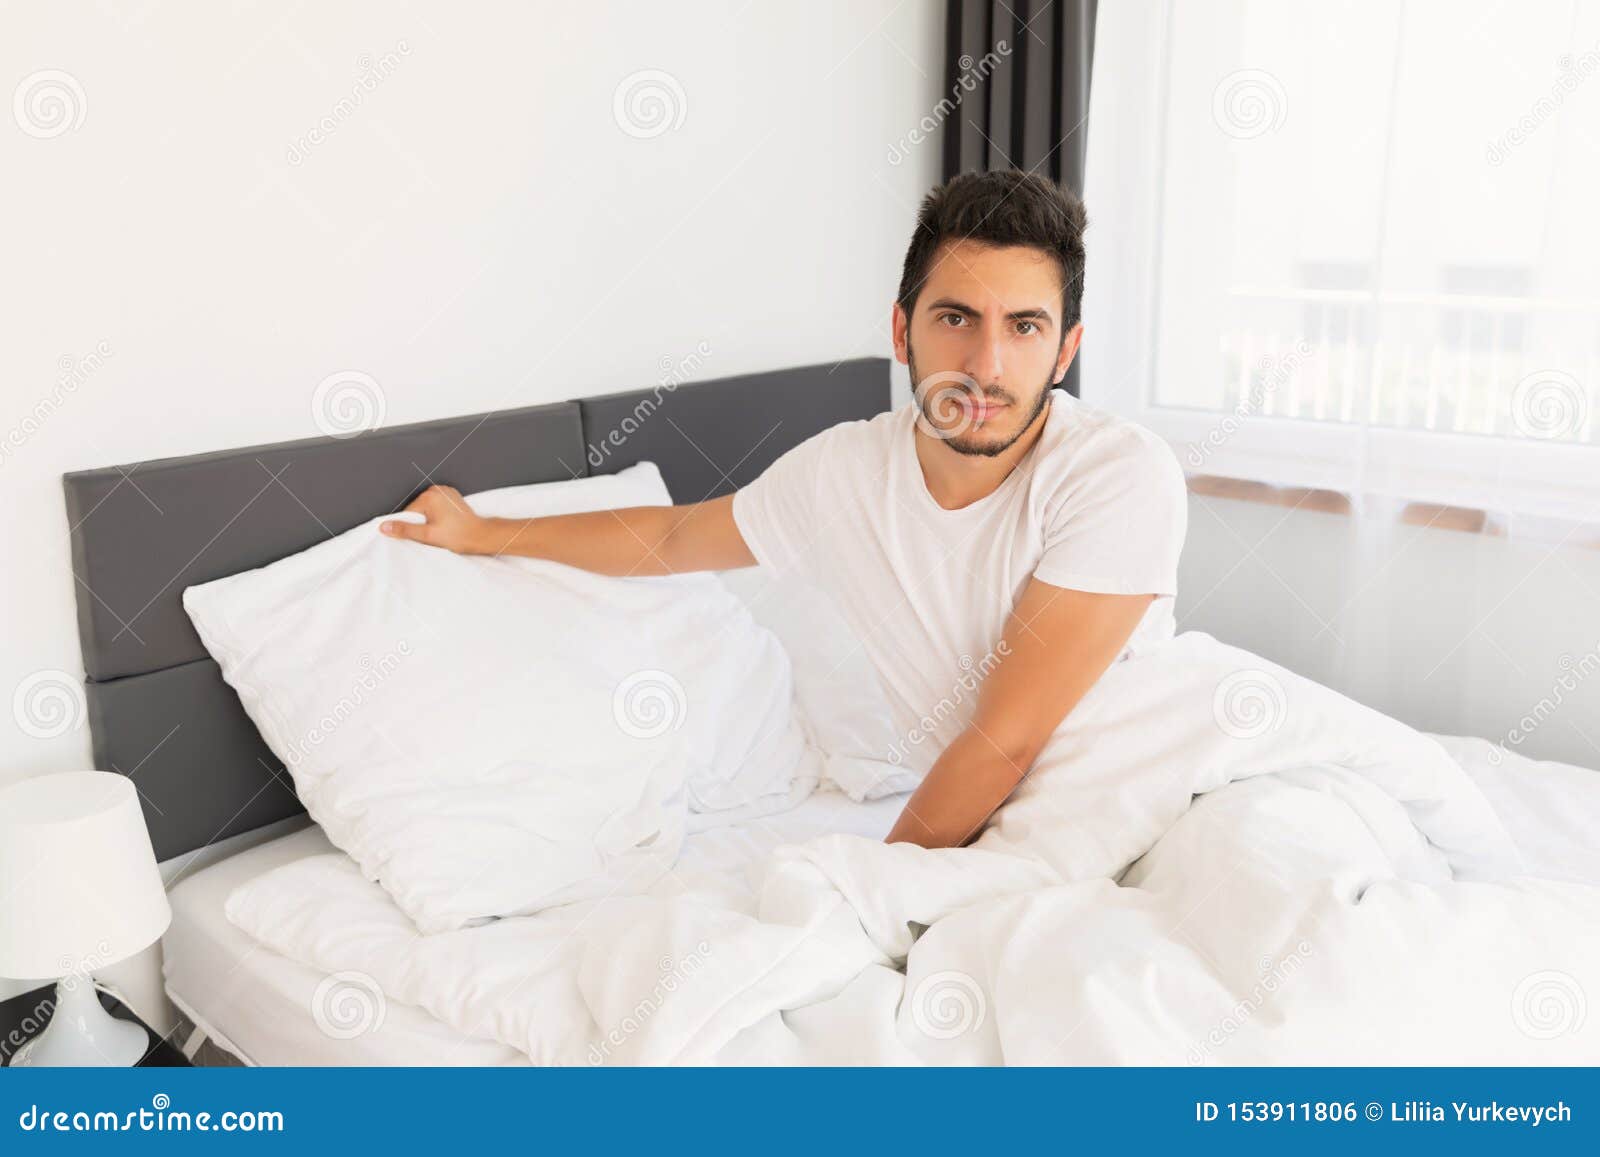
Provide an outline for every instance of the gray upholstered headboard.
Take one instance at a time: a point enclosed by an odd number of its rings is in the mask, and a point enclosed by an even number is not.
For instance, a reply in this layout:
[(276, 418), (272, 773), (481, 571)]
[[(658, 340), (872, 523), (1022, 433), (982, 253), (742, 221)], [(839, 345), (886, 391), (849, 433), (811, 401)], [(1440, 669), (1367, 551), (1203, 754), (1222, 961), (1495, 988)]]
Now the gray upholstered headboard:
[(614, 472), (643, 459), (656, 462), (676, 503), (691, 503), (726, 494), (751, 481), (784, 451), (832, 424), (880, 413), (890, 406), (889, 362), (874, 358), (623, 393), (373, 431), (351, 439), (321, 438), (71, 473), (64, 480), (95, 766), (128, 775), (137, 783), (157, 855), (162, 860), (302, 811), (282, 762), (271, 753), (203, 648), (180, 602), (185, 587), (271, 563), (405, 504), (430, 482), (448, 483), (466, 492)]

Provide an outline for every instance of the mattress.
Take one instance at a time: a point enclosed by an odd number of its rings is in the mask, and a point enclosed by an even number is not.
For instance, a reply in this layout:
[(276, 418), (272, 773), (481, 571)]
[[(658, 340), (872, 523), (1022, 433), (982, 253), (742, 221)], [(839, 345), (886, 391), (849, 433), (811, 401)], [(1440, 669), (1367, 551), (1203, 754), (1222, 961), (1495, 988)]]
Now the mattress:
[[(172, 922), (162, 940), (164, 988), (176, 1006), (216, 1044), (250, 1065), (526, 1065), (525, 1054), (490, 1039), (467, 1037), (420, 1008), (391, 1000), (380, 1002), (355, 979), (329, 975), (261, 946), (224, 917), (227, 895), (243, 882), (294, 860), (335, 851), (322, 829), (310, 824), (229, 857), (184, 879), (170, 891)], [(901, 795), (859, 805), (837, 791), (821, 790), (791, 811), (689, 835), (673, 877), (684, 880), (717, 880), (719, 888), (744, 888), (744, 872), (777, 846), (835, 832), (880, 838), (887, 833), (905, 802)], [(315, 1016), (313, 1009), (328, 1009), (331, 1001), (345, 1001), (360, 1018), (360, 1033), (341, 1032), (339, 1017)]]

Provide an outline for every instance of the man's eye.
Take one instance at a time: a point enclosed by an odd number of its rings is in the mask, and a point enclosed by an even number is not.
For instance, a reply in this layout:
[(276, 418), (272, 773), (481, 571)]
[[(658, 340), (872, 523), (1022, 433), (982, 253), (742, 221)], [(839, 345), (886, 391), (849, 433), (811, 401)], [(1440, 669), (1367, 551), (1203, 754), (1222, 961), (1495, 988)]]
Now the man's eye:
[(1027, 321), (1022, 321), (1018, 323), (1020, 332), (1025, 336), (1031, 336), (1038, 328), (1035, 322)]
[(948, 313), (941, 316), (941, 320), (948, 323), (953, 322), (963, 322), (966, 320), (962, 315), (953, 313)]

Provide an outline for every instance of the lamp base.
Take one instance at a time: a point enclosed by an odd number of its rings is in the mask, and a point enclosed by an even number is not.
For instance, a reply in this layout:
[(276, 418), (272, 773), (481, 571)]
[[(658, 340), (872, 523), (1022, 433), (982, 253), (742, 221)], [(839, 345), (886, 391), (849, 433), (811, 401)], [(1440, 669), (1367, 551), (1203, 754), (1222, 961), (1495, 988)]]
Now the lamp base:
[(92, 980), (88, 975), (76, 974), (62, 978), (57, 984), (55, 1009), (49, 1023), (41, 1033), (16, 1052), (11, 1061), (12, 1067), (45, 1067), (68, 1066), (91, 1067), (131, 1067), (143, 1058), (149, 1047), (149, 1032), (139, 1023), (112, 1017), (100, 1003)]

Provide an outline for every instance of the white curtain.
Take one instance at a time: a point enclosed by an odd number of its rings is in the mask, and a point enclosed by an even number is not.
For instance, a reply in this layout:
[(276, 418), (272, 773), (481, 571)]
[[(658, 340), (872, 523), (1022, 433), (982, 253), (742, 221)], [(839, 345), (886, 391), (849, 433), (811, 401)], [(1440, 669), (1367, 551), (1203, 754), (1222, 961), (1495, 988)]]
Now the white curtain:
[(1091, 215), (1082, 392), (1088, 401), (1137, 416), (1173, 441), (1190, 471), (1476, 508), (1587, 521), (1600, 514), (1600, 258), (1600, 4), (1575, 0), (1357, 0), (1336, 5), (1307, 0), (1132, 1), (1104, 6), (1097, 34), (1085, 198)]
[[(1526, 754), (1600, 767), (1600, 614), (1600, 370), (1600, 2), (1471, 0), (1120, 0), (1099, 10), (1087, 154), (1088, 260), (1081, 390), (1086, 401), (1132, 416), (1170, 439), (1189, 473), (1343, 492), (1353, 508), (1343, 516), (1196, 496), (1177, 606), (1182, 625), (1235, 641), (1425, 729), (1479, 735)], [(1492, 534), (1466, 534), (1398, 521), (1397, 512), (1416, 502), (1485, 510)]]

